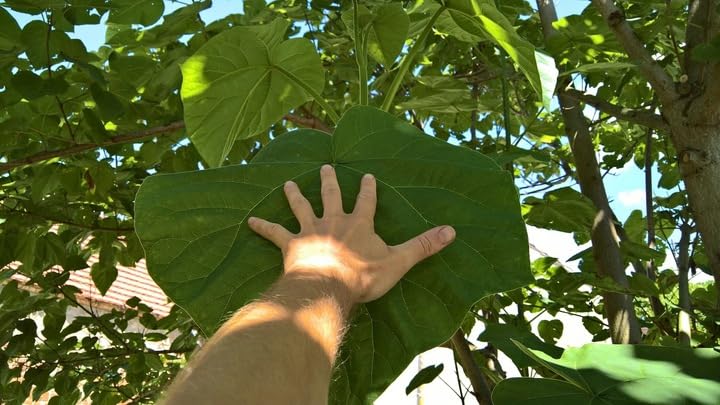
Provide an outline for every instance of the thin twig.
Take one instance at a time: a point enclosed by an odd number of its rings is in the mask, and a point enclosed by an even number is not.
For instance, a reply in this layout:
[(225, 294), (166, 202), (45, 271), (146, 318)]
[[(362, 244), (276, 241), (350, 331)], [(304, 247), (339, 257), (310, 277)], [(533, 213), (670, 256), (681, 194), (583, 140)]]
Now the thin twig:
[(305, 117), (291, 114), (286, 114), (283, 118), (288, 121), (296, 125), (301, 127), (308, 128), (317, 129), (330, 134), (333, 132), (332, 128), (327, 124), (314, 115), (313, 115), (306, 109), (302, 110), (309, 116)]
[(637, 64), (640, 71), (650, 83), (664, 105), (667, 105), (677, 98), (674, 82), (668, 73), (653, 58), (651, 53), (645, 46), (631, 27), (627, 21), (623, 11), (618, 8), (613, 0), (592, 0), (592, 2), (600, 12), (610, 28), (614, 33), (619, 42), (632, 61)]
[(0, 164), (0, 173), (7, 172), (15, 168), (34, 164), (56, 158), (70, 156), (91, 150), (102, 148), (109, 146), (121, 144), (137, 142), (148, 137), (168, 134), (185, 127), (184, 122), (178, 121), (167, 125), (128, 133), (114, 136), (105, 141), (96, 143), (76, 144), (70, 147), (62, 149), (42, 152), (6, 163)]
[(577, 90), (573, 89), (564, 89), (563, 93), (588, 105), (602, 112), (618, 119), (661, 131), (665, 132), (669, 131), (669, 126), (661, 115), (655, 113), (651, 110), (644, 110), (627, 108), (613, 104), (600, 97)]

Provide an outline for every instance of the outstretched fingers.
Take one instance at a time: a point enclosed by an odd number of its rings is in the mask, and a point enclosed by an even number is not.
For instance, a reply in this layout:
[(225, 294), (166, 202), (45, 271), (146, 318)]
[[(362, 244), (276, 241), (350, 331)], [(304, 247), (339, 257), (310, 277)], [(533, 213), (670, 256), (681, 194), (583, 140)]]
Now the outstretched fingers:
[(284, 186), (284, 191), (290, 207), (297, 220), (302, 228), (311, 226), (316, 218), (312, 208), (308, 200), (302, 194), (297, 184), (291, 181), (287, 181)]
[(248, 220), (248, 226), (256, 233), (275, 244), (279, 249), (284, 249), (285, 247), (293, 236), (293, 234), (279, 224), (270, 222), (256, 217), (250, 217)]

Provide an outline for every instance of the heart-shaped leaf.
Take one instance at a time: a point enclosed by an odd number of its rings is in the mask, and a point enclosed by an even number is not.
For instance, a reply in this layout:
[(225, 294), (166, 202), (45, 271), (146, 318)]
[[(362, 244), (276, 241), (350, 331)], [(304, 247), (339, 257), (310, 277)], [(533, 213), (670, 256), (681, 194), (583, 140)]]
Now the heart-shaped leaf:
[(204, 332), (210, 335), (227, 315), (256, 297), (282, 273), (282, 255), (272, 244), (253, 234), (245, 222), (250, 215), (280, 223), (295, 231), (297, 226), (282, 191), (283, 182), (293, 179), (320, 213), (319, 168), (324, 163), (334, 163), (343, 194), (344, 209), (352, 210), (362, 174), (371, 172), (377, 177), (379, 203), (376, 215), (376, 231), (389, 245), (398, 244), (438, 224), (451, 224), (457, 231), (456, 241), (442, 252), (417, 265), (383, 298), (360, 307), (346, 338), (339, 373), (332, 390), (334, 403), (365, 403), (369, 396), (381, 392), (407, 365), (414, 356), (449, 339), (471, 305), (486, 295), (519, 287), (531, 283), (526, 232), (520, 213), (518, 196), (510, 175), (484, 155), (445, 143), (388, 114), (370, 107), (353, 107), (343, 116), (332, 136), (314, 130), (301, 130), (280, 136), (262, 149), (250, 164), (196, 172), (153, 176), (144, 182), (136, 199), (136, 229), (146, 251), (150, 274), (172, 300), (189, 312)]
[[(389, 68), (400, 53), (407, 38), (410, 20), (400, 3), (390, 3), (378, 6), (372, 13), (366, 6), (359, 6), (357, 11), (361, 29), (367, 32), (366, 36), (368, 54), (380, 63)], [(354, 29), (353, 10), (349, 9), (342, 14), (342, 19), (347, 28), (347, 32), (354, 38)]]
[(720, 353), (711, 348), (699, 349), (638, 345), (589, 344), (578, 348), (568, 348), (558, 360), (540, 351), (528, 349), (518, 342), (514, 343), (536, 362), (562, 377), (564, 381), (548, 379), (524, 378), (513, 378), (501, 381), (493, 392), (493, 403), (499, 405), (522, 404), (555, 404), (559, 405), (606, 404), (720, 404)]
[(290, 110), (313, 98), (312, 93), (320, 93), (324, 87), (325, 77), (319, 57), (312, 43), (306, 39), (283, 39), (289, 23), (277, 18), (271, 24), (249, 27), (236, 27), (215, 36), (202, 47), (182, 65), (183, 81), (181, 91), (184, 107), (184, 118), (191, 140), (200, 154), (211, 167), (221, 166), (236, 140), (251, 137), (265, 131)]

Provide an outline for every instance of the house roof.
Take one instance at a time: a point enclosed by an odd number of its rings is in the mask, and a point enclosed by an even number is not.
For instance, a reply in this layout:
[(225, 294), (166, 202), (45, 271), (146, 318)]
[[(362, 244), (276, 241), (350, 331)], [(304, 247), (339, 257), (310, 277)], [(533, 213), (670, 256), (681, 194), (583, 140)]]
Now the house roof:
[[(94, 285), (90, 273), (90, 267), (98, 261), (98, 256), (93, 254), (88, 261), (88, 268), (70, 272), (70, 277), (66, 284), (77, 287), (80, 291), (76, 297), (79, 302), (106, 309), (113, 308), (122, 309), (126, 308), (126, 301), (136, 295), (144, 304), (149, 306), (156, 317), (165, 317), (169, 312), (172, 304), (164, 293), (148, 274), (145, 259), (141, 260), (132, 267), (117, 265), (118, 276), (104, 296)], [(26, 277), (17, 273), (11, 277), (20, 282), (25, 283), (30, 280)], [(8, 267), (18, 268), (21, 263), (15, 262)]]

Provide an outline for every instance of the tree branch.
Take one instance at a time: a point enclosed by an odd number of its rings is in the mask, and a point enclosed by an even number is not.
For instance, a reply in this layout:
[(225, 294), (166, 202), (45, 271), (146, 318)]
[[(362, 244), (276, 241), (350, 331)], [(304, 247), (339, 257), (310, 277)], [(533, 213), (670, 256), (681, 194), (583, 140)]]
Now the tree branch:
[(481, 370), (475, 361), (469, 348), (462, 329), (458, 329), (451, 338), (454, 349), (458, 356), (459, 361), (463, 368), (473, 387), (474, 394), (481, 405), (492, 405), (491, 392)]
[(670, 105), (677, 97), (674, 82), (667, 72), (657, 63), (633, 30), (627, 21), (623, 12), (615, 4), (613, 0), (592, 0), (593, 3), (600, 12), (624, 49), (632, 61), (637, 64), (641, 72), (650, 83), (664, 105)]
[(606, 101), (603, 98), (574, 89), (569, 88), (562, 91), (567, 95), (588, 105), (604, 113), (619, 119), (659, 131), (669, 132), (670, 128), (661, 115), (656, 114), (649, 110), (633, 109), (623, 107)]
[(114, 145), (135, 142), (151, 136), (163, 135), (184, 128), (184, 122), (179, 121), (164, 126), (147, 129), (114, 136), (105, 141), (96, 143), (76, 144), (64, 149), (43, 152), (6, 163), (0, 164), (0, 173), (5, 173), (15, 168), (34, 164), (55, 158), (69, 156), (87, 151)]
[(291, 114), (286, 114), (283, 118), (288, 121), (296, 125), (304, 128), (308, 128), (317, 129), (326, 133), (331, 134), (333, 131), (331, 127), (317, 117), (306, 112), (310, 116), (304, 117), (300, 116)]
[(83, 224), (64, 219), (25, 210), (20, 210), (11, 208), (0, 202), (0, 206), (4, 207), (10, 212), (16, 213), (19, 215), (24, 215), (37, 218), (56, 224), (61, 224), (69, 226), (92, 231), (113, 232), (121, 233), (124, 232), (130, 232), (134, 231), (134, 227), (108, 227), (99, 225)]
[[(76, 144), (67, 148), (50, 151), (41, 152), (30, 156), (5, 163), (0, 163), (0, 173), (8, 172), (15, 168), (30, 165), (41, 162), (60, 157), (70, 156), (84, 152), (113, 145), (136, 142), (148, 137), (168, 134), (186, 127), (183, 121), (178, 121), (167, 125), (128, 133), (114, 136), (105, 141), (96, 143)], [(332, 133), (332, 128), (315, 116), (305, 117), (301, 117), (296, 115), (288, 114), (283, 118), (299, 126), (304, 127), (318, 129), (328, 133)]]
[[(617, 235), (612, 221), (610, 205), (601, 176), (594, 146), (586, 117), (582, 114), (582, 108), (578, 100), (571, 97), (564, 92), (559, 92), (558, 98), (567, 136), (576, 165), (576, 172), (582, 193), (592, 201), (597, 209), (591, 235), (593, 258), (599, 276), (609, 277), (626, 289), (629, 285), (617, 240)], [(640, 343), (641, 333), (631, 295), (608, 291), (603, 293), (604, 309), (609, 322), (613, 343)], [(552, 22), (558, 20), (553, 0), (536, 0), (543, 27), (552, 27)], [(543, 33), (547, 44), (557, 32), (553, 29), (544, 29)], [(561, 86), (572, 87), (571, 81), (567, 76)]]

